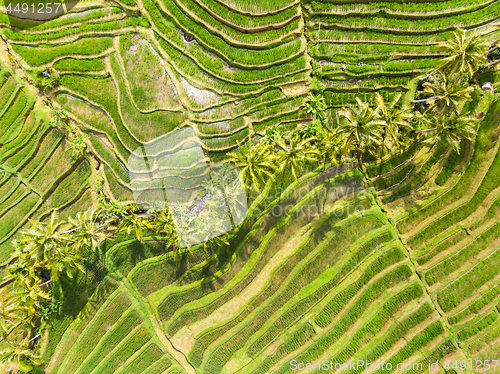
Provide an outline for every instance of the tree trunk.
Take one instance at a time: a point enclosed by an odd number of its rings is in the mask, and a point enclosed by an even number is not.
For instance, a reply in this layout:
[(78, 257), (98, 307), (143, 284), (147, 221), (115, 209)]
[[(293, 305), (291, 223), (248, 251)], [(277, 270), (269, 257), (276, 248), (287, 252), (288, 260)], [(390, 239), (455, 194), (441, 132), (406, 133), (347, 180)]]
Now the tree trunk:
[(428, 101), (437, 99), (437, 97), (430, 97), (430, 98), (418, 100), (411, 100), (411, 103), (417, 103), (426, 102)]
[(434, 69), (433, 71), (432, 71), (425, 76), (426, 77), (419, 78), (419, 81), (424, 80), (431, 76), (435, 71)]
[(500, 62), (500, 59), (497, 60), (492, 62), (484, 66), (486, 67), (486, 68), (496, 64)]
[(425, 133), (435, 131), (439, 130), (437, 129), (439, 128), (435, 128), (431, 129), (421, 130), (417, 130), (414, 132), (419, 133)]

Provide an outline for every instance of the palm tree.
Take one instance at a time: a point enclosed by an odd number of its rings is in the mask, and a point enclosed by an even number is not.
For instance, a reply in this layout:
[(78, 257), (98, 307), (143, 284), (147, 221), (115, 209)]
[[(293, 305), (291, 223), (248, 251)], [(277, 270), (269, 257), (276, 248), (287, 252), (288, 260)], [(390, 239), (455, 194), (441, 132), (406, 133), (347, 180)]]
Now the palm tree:
[(271, 153), (269, 145), (259, 146), (261, 145), (252, 146), (250, 139), (246, 147), (241, 147), (238, 141), (238, 143), (240, 152), (234, 152), (228, 153), (229, 161), (233, 162), (240, 169), (246, 188), (255, 188), (258, 192), (259, 190), (260, 183), (266, 180), (266, 177), (273, 179), (273, 174), (277, 169), (275, 164), (276, 156)]
[(102, 209), (95, 209), (93, 208), (84, 212), (78, 212), (74, 218), (69, 218), (69, 222), (72, 227), (64, 233), (70, 233), (71, 231), (74, 242), (74, 247), (78, 253), (84, 252), (87, 248), (95, 251), (98, 245), (105, 239), (112, 235), (113, 232), (116, 228), (111, 224), (111, 220), (102, 221), (98, 218), (102, 212)]
[(235, 228), (244, 219), (247, 212), (247, 204), (245, 190), (243, 186), (243, 182), (241, 179), (241, 175), (238, 174), (234, 180), (224, 180), (224, 183), (220, 187), (215, 189), (215, 193), (218, 197), (219, 200), (222, 199), (225, 201), (230, 213), (233, 224)]
[(23, 278), (20, 283), (21, 289), (19, 292), (19, 299), (20, 303), (28, 309), (28, 315), (34, 315), (39, 308), (42, 300), (50, 300), (51, 298), (50, 293), (46, 291), (42, 288), (48, 283), (44, 282), (37, 278)]
[(87, 145), (85, 142), (86, 138), (84, 134), (73, 127), (69, 129), (67, 138), (66, 139), (68, 146), (72, 153), (72, 157), (78, 157), (85, 154), (88, 149)]
[(157, 232), (165, 234), (166, 238), (165, 247), (167, 251), (171, 246), (175, 246), (174, 249), (174, 256), (178, 254), (178, 250), (180, 249), (179, 240), (173, 219), (170, 211), (168, 209), (163, 211), (153, 213), (150, 217), (152, 219), (149, 221), (145, 221), (144, 223), (148, 228)]
[(291, 138), (289, 143), (282, 141), (276, 142), (276, 144), (279, 148), (278, 153), (278, 162), (280, 166), (281, 178), (282, 182), (286, 171), (290, 170), (295, 180), (297, 181), (300, 171), (307, 162), (312, 162), (317, 160), (319, 156), (318, 150), (310, 147), (310, 142), (314, 139), (312, 138), (302, 139), (297, 133)]
[(342, 153), (343, 146), (342, 145), (342, 139), (336, 132), (330, 131), (324, 131), (319, 133), (318, 149), (320, 153), (323, 158), (324, 166), (326, 169), (326, 161), (327, 157), (334, 165), (338, 166), (338, 158)]
[(33, 222), (32, 229), (20, 231), (22, 236), (16, 243), (16, 247), (23, 247), (23, 251), (26, 252), (31, 261), (42, 266), (50, 262), (51, 257), (61, 248), (64, 248), (70, 246), (72, 241), (61, 229), (65, 222), (57, 219), (57, 214), (54, 209), (47, 223), (37, 221)]
[(17, 373), (20, 371), (27, 373), (33, 369), (33, 365), (38, 366), (44, 362), (30, 348), (30, 341), (26, 338), (18, 342), (7, 341), (8, 347), (0, 351), (0, 360), (1, 366), (7, 373)]
[(290, 137), (291, 131), (285, 129), (283, 125), (284, 124), (275, 124), (271, 127), (266, 129), (266, 133), (264, 137), (259, 140), (265, 145), (270, 145), (274, 143), (275, 141)]
[(143, 230), (147, 225), (144, 220), (143, 217), (139, 216), (133, 213), (124, 217), (121, 222), (118, 228), (118, 231), (126, 231), (129, 235), (133, 230), (137, 240), (143, 243), (143, 237), (144, 233)]
[(306, 124), (306, 125), (301, 127), (297, 132), (302, 138), (310, 138), (316, 136), (323, 128), (321, 125), (321, 121), (317, 119), (314, 119)]
[(323, 96), (319, 95), (314, 95), (310, 94), (306, 97), (307, 101), (305, 105), (305, 109), (307, 113), (311, 113), (313, 116), (313, 121), (317, 119), (324, 122), (325, 116), (326, 104)]
[(344, 138), (344, 152), (347, 153), (352, 145), (359, 152), (357, 153), (359, 166), (361, 167), (362, 154), (366, 151), (373, 152), (374, 148), (382, 143), (384, 128), (387, 125), (385, 121), (381, 119), (378, 113), (380, 108), (373, 109), (369, 107), (368, 103), (364, 103), (356, 96), (357, 106), (353, 106), (347, 109), (343, 108), (339, 114), (340, 123), (336, 133)]
[(443, 116), (461, 113), (464, 103), (472, 100), (471, 95), (474, 90), (474, 88), (470, 86), (467, 80), (463, 75), (460, 79), (455, 73), (448, 76), (441, 72), (438, 72), (437, 78), (433, 83), (429, 82), (424, 83), (424, 90), (422, 93), (431, 97), (421, 100), (412, 100), (412, 102), (425, 102), (429, 103), (427, 111), (435, 110), (438, 113)]
[(443, 58), (436, 68), (448, 74), (468, 74), (471, 78), (479, 68), (479, 64), (487, 62), (487, 53), (489, 46), (485, 39), (478, 32), (473, 32), (467, 35), (467, 31), (459, 28), (453, 32), (454, 39), (448, 41), (439, 43), (437, 47), (439, 50), (446, 53), (448, 57)]
[(434, 146), (439, 143), (444, 143), (452, 146), (455, 151), (459, 154), (459, 147), (461, 139), (473, 140), (472, 139), (476, 133), (475, 125), (479, 120), (466, 115), (457, 115), (445, 116), (434, 113), (428, 113), (427, 115), (420, 118), (423, 125), (429, 127), (429, 128), (421, 130), (417, 130), (416, 133), (423, 133), (429, 136), (422, 142)]
[[(396, 148), (400, 149), (408, 145), (409, 139), (403, 135), (413, 130), (413, 126), (410, 123), (414, 116), (411, 108), (407, 106), (398, 107), (398, 104), (403, 94), (398, 93), (391, 102), (386, 103), (383, 97), (377, 92), (376, 95), (376, 102), (379, 108), (380, 119), (385, 122), (384, 131), (384, 146), (389, 149), (393, 144)], [(390, 145), (387, 143), (393, 143)]]
[(28, 313), (28, 308), (20, 303), (19, 294), (14, 292), (7, 292), (7, 287), (2, 287), (4, 288), (0, 288), (0, 333), (4, 338), (8, 335), (12, 328), (25, 321)]
[(68, 247), (60, 248), (52, 255), (50, 261), (47, 265), (47, 269), (50, 270), (51, 278), (52, 280), (57, 281), (62, 274), (66, 274), (69, 278), (73, 278), (72, 270), (75, 269), (85, 273), (85, 271), (82, 265), (84, 258), (79, 250), (78, 246), (73, 245)]

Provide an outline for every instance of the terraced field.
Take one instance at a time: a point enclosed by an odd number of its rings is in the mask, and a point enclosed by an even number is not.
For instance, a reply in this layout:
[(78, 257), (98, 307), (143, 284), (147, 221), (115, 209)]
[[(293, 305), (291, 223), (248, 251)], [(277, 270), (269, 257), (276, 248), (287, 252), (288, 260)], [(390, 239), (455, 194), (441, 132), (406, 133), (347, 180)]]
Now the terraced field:
[(54, 209), (58, 209), (65, 218), (72, 215), (91, 203), (89, 191), (90, 164), (84, 157), (73, 159), (66, 149), (67, 145), (60, 130), (50, 125), (42, 103), (36, 100), (32, 90), (4, 64), (0, 63), (0, 74), (1, 78), (0, 99), (2, 106), (0, 113), (0, 127), (1, 131), (0, 150), (0, 261), (4, 262), (12, 251), (11, 242), (20, 228), (30, 219), (45, 218)]
[[(261, 193), (250, 195), (248, 215), (229, 240), (211, 254), (194, 245), (191, 252), (175, 257), (161, 239), (146, 231), (144, 244), (125, 234), (102, 243), (97, 261), (106, 271), (94, 282), (98, 287), (84, 294), (83, 309), (47, 329), (42, 346), (43, 372), (51, 374), (281, 373), (295, 372), (292, 363), (368, 361), (390, 363), (396, 373), (430, 373), (428, 362), (452, 360), (500, 360), (500, 283), (499, 264), (500, 154), (500, 102), (498, 94), (477, 90), (473, 96), (481, 122), (476, 140), (462, 142), (459, 155), (442, 145), (429, 150), (419, 144), (361, 168), (345, 157), (338, 167), (324, 164), (303, 174), (299, 180), (268, 181)], [(46, 218), (55, 207), (64, 218), (90, 207), (95, 196), (90, 187), (98, 175), (104, 177), (106, 193), (114, 200), (133, 202), (131, 175), (139, 173), (131, 160), (137, 150), (156, 155), (155, 141), (181, 128), (200, 146), (183, 148), (186, 165), (195, 152), (216, 164), (241, 143), (262, 137), (276, 123), (290, 130), (312, 119), (304, 110), (307, 93), (323, 92), (327, 103), (327, 120), (335, 121), (334, 110), (354, 102), (356, 96), (371, 102), (378, 91), (386, 100), (403, 91), (406, 104), (414, 98), (420, 77), (433, 68), (442, 56), (435, 44), (448, 39), (456, 26), (483, 31), (491, 42), (500, 34), (492, 25), (500, 20), (499, 0), (397, 1), (294, 0), (260, 1), (238, 0), (81, 0), (68, 14), (44, 23), (16, 19), (0, 12), (1, 41), (22, 69), (1, 58), (0, 69), (0, 262), (4, 262), (12, 250), (11, 241), (29, 219)], [(58, 107), (64, 108), (87, 136), (91, 155), (74, 158), (60, 130), (51, 126), (39, 92), (26, 82), (23, 71), (49, 67), (61, 74), (61, 84), (44, 94)], [(500, 88), (498, 69), (477, 78)], [(180, 187), (189, 196), (200, 183), (194, 177)], [(359, 367), (346, 370), (352, 373), (370, 372)], [(208, 162), (199, 173), (207, 175)]]

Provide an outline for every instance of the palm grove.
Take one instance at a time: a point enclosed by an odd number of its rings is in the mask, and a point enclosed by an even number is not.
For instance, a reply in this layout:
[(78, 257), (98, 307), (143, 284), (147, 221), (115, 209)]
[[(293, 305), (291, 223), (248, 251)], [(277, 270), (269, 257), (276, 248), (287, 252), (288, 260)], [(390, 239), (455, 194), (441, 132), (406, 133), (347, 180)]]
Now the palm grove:
[[(306, 165), (330, 162), (337, 165), (342, 156), (353, 155), (361, 168), (363, 160), (378, 158), (388, 153), (401, 151), (416, 141), (431, 147), (443, 142), (458, 152), (462, 139), (473, 139), (477, 130), (477, 119), (472, 116), (473, 108), (470, 104), (474, 90), (474, 79), (477, 72), (495, 64), (498, 60), (488, 64), (488, 56), (499, 47), (491, 47), (481, 34), (457, 29), (453, 39), (439, 44), (438, 48), (448, 55), (424, 78), (419, 100), (412, 100), (413, 106), (403, 104), (401, 92), (387, 103), (378, 92), (374, 103), (366, 103), (357, 98), (355, 104), (337, 111), (333, 118), (326, 119), (326, 103), (321, 95), (308, 95), (305, 109), (313, 119), (292, 132), (278, 124), (267, 130), (265, 135), (257, 141), (250, 140), (237, 151), (228, 154), (230, 164), (239, 167), (246, 189), (258, 191), (266, 179), (278, 177), (282, 183), (286, 174), (298, 179)], [(46, 222), (33, 222), (30, 229), (22, 231), (20, 239), (13, 241), (15, 249), (8, 263), (6, 277), (0, 290), (0, 332), (8, 347), (0, 353), (0, 359), (4, 370), (28, 372), (42, 363), (36, 353), (36, 339), (39, 335), (42, 319), (50, 318), (50, 312), (56, 310), (57, 303), (52, 294), (52, 282), (56, 282), (61, 275), (73, 278), (75, 271), (85, 272), (82, 260), (95, 251), (103, 240), (125, 230), (142, 242), (145, 229), (165, 237), (166, 250), (181, 251), (171, 212), (167, 210), (140, 211), (134, 203), (124, 207), (104, 195), (102, 180), (98, 180), (94, 189), (98, 195), (99, 206), (66, 221), (58, 220), (55, 210)], [(184, 211), (187, 232), (201, 231), (199, 225), (205, 222), (215, 222), (208, 209), (205, 219), (190, 219), (194, 214), (187, 207)], [(206, 187), (206, 194), (222, 193), (227, 200), (231, 195), (230, 189), (219, 183), (223, 178)], [(204, 249), (216, 247), (227, 242), (228, 233), (203, 242)], [(74, 131), (67, 137), (72, 140), (78, 132)], [(85, 148), (80, 140), (79, 153)], [(225, 173), (231, 173), (231, 167), (225, 167)], [(57, 111), (58, 117), (65, 116)]]

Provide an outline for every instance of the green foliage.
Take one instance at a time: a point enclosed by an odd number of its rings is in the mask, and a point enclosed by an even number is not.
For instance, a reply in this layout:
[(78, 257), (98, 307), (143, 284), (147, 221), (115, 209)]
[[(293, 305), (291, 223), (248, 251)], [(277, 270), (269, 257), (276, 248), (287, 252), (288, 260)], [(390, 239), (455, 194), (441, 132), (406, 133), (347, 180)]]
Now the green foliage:
[(102, 59), (86, 59), (66, 58), (58, 60), (54, 63), (52, 67), (57, 70), (76, 71), (88, 72), (93, 71), (101, 71), (105, 69), (104, 63)]
[[(141, 322), (139, 315), (135, 310), (130, 310), (126, 315), (119, 319), (115, 325), (101, 340), (99, 344), (92, 352), (91, 356), (87, 358), (85, 362), (80, 367), (80, 371), (89, 373), (93, 370), (102, 362), (103, 362), (113, 349), (119, 344), (123, 342), (126, 338)], [(138, 349), (149, 340), (149, 335), (145, 329), (141, 328), (131, 337), (127, 344), (121, 345), (126, 352), (129, 352), (130, 347), (134, 346), (134, 348)], [(107, 369), (103, 369), (103, 371), (115, 368), (115, 364), (117, 356), (115, 350), (108, 367), (106, 364)]]
[(132, 362), (126, 366), (126, 372), (129, 374), (140, 374), (144, 372), (147, 368), (149, 373), (150, 373), (149, 369), (150, 365), (160, 359), (164, 355), (160, 348), (155, 344), (149, 344), (140, 352), (138, 356), (134, 358)]
[(83, 38), (75, 42), (54, 47), (45, 47), (41, 46), (36, 48), (30, 48), (17, 44), (13, 44), (12, 48), (16, 53), (20, 54), (27, 63), (32, 66), (37, 66), (44, 65), (52, 61), (59, 56), (70, 55), (93, 55), (98, 54), (111, 47), (112, 43), (112, 39), (103, 37), (104, 38)]
[(474, 302), (469, 305), (461, 312), (453, 316), (448, 319), (449, 323), (453, 325), (458, 323), (467, 317), (472, 314), (476, 314), (487, 305), (493, 301), (500, 293), (500, 285), (493, 286), (493, 288), (483, 295), (482, 295)]
[[(135, 332), (132, 336), (128, 337), (121, 342), (122, 344), (110, 354), (105, 359), (101, 365), (99, 365), (99, 373), (106, 374), (111, 374), (115, 373), (120, 366), (121, 362), (125, 361), (135, 353), (145, 344), (149, 341), (151, 337), (147, 330), (141, 327), (140, 329)], [(116, 343), (120, 343), (120, 341), (116, 341)]]
[[(456, 151), (451, 152), (446, 162), (443, 166), (443, 168), (436, 177), (435, 182), (438, 186), (442, 186), (449, 180), (453, 173), (455, 173), (458, 166), (464, 159), (467, 155), (466, 150), (466, 142), (462, 141), (460, 144), (460, 152), (454, 152)], [(469, 147), (470, 150), (470, 144)]]
[(493, 311), (474, 325), (463, 330), (458, 333), (457, 336), (460, 341), (464, 341), (469, 339), (485, 329), (495, 322), (498, 318), (498, 311)]
[(490, 280), (498, 274), (498, 262), (500, 258), (500, 251), (498, 250), (487, 258), (481, 261), (466, 274), (458, 279), (438, 294), (437, 299), (443, 311), (448, 312), (450, 311), (471, 295), (486, 282)]

